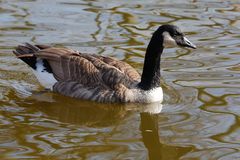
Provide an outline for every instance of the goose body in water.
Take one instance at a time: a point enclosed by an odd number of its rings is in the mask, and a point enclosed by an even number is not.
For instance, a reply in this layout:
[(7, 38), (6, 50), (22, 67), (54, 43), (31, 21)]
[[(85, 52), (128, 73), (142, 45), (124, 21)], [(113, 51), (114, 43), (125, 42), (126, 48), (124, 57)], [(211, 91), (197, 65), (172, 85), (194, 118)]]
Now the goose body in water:
[(154, 33), (147, 48), (144, 63), (143, 72), (141, 76), (135, 69), (128, 64), (122, 61), (120, 61), (114, 58), (97, 55), (84, 54), (74, 50), (65, 48), (58, 48), (42, 45), (32, 45), (27, 43), (24, 45), (19, 45), (13, 53), (19, 58), (26, 63), (33, 69), (34, 73), (41, 84), (45, 87), (64, 95), (76, 98), (101, 102), (134, 102), (141, 103), (162, 102), (163, 98), (163, 93), (160, 84), (160, 65), (161, 55), (165, 47), (174, 47), (178, 46), (183, 47), (196, 48), (196, 46), (187, 39), (177, 26), (171, 25), (161, 25)]

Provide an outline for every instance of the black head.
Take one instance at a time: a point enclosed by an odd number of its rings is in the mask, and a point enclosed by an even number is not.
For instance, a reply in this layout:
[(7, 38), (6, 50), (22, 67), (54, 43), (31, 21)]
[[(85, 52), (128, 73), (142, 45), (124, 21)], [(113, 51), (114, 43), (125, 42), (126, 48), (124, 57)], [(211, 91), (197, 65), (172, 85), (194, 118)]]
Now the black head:
[(196, 46), (187, 39), (184, 34), (177, 26), (171, 25), (164, 25), (160, 26), (155, 33), (154, 32), (155, 36), (162, 36), (163, 38), (162, 44), (163, 42), (163, 47), (177, 47), (175, 46), (186, 47), (196, 49)]

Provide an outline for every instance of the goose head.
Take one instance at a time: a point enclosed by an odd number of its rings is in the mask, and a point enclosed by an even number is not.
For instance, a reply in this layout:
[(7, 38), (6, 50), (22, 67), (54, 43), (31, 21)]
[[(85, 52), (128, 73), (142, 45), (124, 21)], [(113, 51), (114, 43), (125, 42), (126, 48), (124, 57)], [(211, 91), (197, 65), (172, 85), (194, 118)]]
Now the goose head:
[(170, 48), (175, 47), (184, 47), (196, 49), (196, 46), (186, 38), (185, 34), (176, 26), (174, 25), (161, 25), (154, 34), (159, 37), (162, 37), (162, 47)]

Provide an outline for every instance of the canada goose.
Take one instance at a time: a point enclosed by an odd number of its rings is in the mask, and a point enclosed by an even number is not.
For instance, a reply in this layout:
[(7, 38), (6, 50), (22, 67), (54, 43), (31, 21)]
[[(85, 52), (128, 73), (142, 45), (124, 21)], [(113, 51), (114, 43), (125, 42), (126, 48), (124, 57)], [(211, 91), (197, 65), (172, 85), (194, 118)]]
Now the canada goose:
[(162, 88), (160, 86), (160, 63), (162, 51), (166, 47), (173, 47), (178, 46), (183, 47), (196, 48), (196, 46), (187, 39), (177, 26), (171, 25), (162, 25), (154, 32), (146, 51), (142, 76), (132, 67), (128, 64), (122, 61), (112, 58), (99, 55), (94, 55), (84, 54), (74, 50), (65, 48), (58, 48), (42, 45), (32, 45), (27, 43), (24, 45), (19, 45), (13, 53), (32, 68), (35, 75), (39, 81), (43, 86), (61, 94), (72, 97), (100, 102), (136, 102), (141, 103), (162, 102), (163, 98)]

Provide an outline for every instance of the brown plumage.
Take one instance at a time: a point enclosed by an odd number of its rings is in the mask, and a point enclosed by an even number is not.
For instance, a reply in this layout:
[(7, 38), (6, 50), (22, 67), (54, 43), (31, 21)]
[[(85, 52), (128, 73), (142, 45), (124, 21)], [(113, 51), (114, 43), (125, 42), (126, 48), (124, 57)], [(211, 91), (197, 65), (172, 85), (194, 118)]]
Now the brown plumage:
[[(22, 60), (30, 59), (29, 60), (38, 58), (46, 60), (51, 67), (51, 71), (53, 75), (57, 81), (53, 87), (53, 91), (58, 92), (64, 95), (82, 99), (92, 100), (100, 102), (129, 102), (133, 101), (133, 97), (131, 95), (134, 87), (139, 83), (141, 78), (139, 74), (135, 69), (125, 62), (119, 61), (113, 58), (98, 55), (94, 55), (84, 54), (74, 50), (65, 48), (58, 48), (46, 46), (38, 45), (34, 45), (27, 44), (24, 46), (19, 45), (14, 53)], [(129, 95), (128, 97), (125, 95)]]

